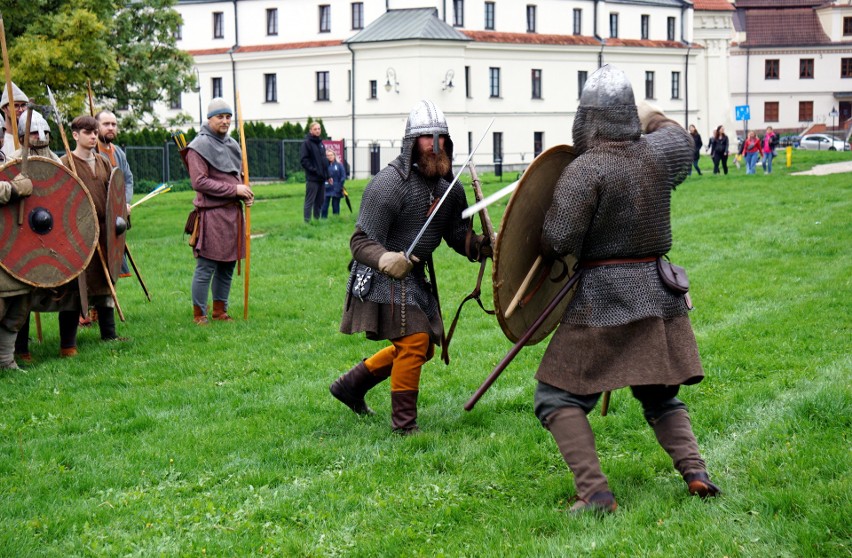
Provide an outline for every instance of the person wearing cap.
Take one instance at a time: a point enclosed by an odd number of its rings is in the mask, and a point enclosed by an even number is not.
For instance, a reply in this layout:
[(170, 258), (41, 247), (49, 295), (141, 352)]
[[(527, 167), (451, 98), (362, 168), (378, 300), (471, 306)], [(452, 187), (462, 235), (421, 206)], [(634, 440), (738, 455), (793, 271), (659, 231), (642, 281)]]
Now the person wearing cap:
[(197, 212), (197, 236), (193, 248), (196, 264), (191, 286), (194, 320), (199, 326), (208, 324), (208, 294), (212, 288), (213, 309), (212, 320), (233, 321), (227, 312), (233, 271), (237, 261), (245, 257), (243, 202), (247, 207), (253, 203), (254, 195), (251, 187), (243, 183), (241, 146), (227, 134), (232, 122), (233, 110), (225, 100), (217, 97), (211, 100), (207, 112), (207, 121), (202, 127), (197, 137), (189, 144), (186, 159), (192, 186), (197, 193), (193, 203)]
[(0, 97), (0, 112), (2, 112), (5, 118), (5, 136), (3, 146), (3, 152), (6, 156), (6, 160), (10, 158), (15, 150), (15, 139), (12, 134), (12, 123), (11, 118), (20, 118), (20, 116), (26, 109), (29, 98), (14, 82), (11, 82), (12, 90), (14, 111), (8, 111), (9, 100), (8, 95), (8, 87), (4, 83), (2, 94)]
[[(390, 377), (392, 430), (403, 436), (417, 432), (417, 404), (422, 366), (434, 356), (434, 347), (442, 342), (444, 330), (434, 281), (427, 280), (427, 266), (434, 279), (432, 256), (443, 240), (457, 252), (474, 261), (491, 255), (484, 236), (472, 234), (470, 221), (460, 216), (468, 204), (461, 184), (455, 183), (450, 190), (453, 147), (444, 113), (431, 101), (423, 100), (412, 109), (407, 122), (400, 155), (374, 177), (365, 189), (355, 229), (350, 241), (352, 261), (340, 331), (347, 334), (364, 332), (369, 340), (388, 340), (391, 344), (356, 365), (330, 385), (330, 393), (357, 414), (373, 415), (364, 398), (366, 392)], [(424, 233), (415, 245), (414, 240), (422, 229)], [(410, 257), (404, 252), (413, 245)], [(444, 203), (436, 207), (446, 192)], [(431, 214), (429, 227), (423, 228)]]

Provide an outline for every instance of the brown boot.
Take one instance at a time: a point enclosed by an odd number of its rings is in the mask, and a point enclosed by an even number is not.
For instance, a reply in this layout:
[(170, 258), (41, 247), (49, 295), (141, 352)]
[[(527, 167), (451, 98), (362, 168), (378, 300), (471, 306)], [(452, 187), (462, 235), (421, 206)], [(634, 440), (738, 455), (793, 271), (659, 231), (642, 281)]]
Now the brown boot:
[(194, 317), (194, 321), (196, 325), (203, 326), (208, 325), (208, 319), (204, 311), (199, 306), (195, 305), (193, 307)]
[(341, 376), (330, 385), (329, 389), (332, 395), (359, 415), (371, 415), (375, 414), (373, 410), (369, 408), (364, 399), (365, 394), (371, 389), (389, 377), (389, 371), (379, 370), (374, 373), (370, 373), (363, 360), (349, 371)]
[(213, 320), (230, 322), (234, 321), (233, 318), (228, 315), (225, 308), (226, 302), (224, 301), (219, 301), (213, 300), (213, 309), (212, 318)]
[(405, 436), (417, 433), (419, 429), (416, 423), (417, 411), (417, 400), (419, 392), (415, 390), (403, 391), (391, 392), (392, 414), (392, 427), (394, 433)]
[(617, 504), (609, 489), (606, 477), (602, 472), (595, 447), (595, 439), (585, 412), (577, 407), (563, 407), (547, 416), (545, 422), (573, 475), (578, 502), (570, 509), (573, 513), (584, 511), (597, 511), (606, 513), (615, 511)]
[(76, 357), (78, 353), (76, 347), (72, 347), (68, 348), (60, 348), (60, 358), (67, 358)]
[(692, 430), (689, 415), (686, 409), (677, 409), (664, 415), (653, 423), (652, 427), (658, 441), (671, 457), (675, 468), (680, 472), (688, 486), (689, 493), (703, 498), (716, 496), (722, 491), (711, 482), (707, 474), (705, 462), (700, 456), (696, 439)]

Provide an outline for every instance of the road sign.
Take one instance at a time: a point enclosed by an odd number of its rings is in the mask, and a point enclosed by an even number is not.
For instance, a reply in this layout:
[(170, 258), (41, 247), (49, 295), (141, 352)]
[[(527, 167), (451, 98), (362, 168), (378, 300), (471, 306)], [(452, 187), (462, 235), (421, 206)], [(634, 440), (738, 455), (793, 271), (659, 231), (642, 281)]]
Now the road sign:
[(741, 105), (735, 107), (735, 116), (737, 121), (741, 121), (745, 120), (746, 121), (750, 120), (750, 105)]

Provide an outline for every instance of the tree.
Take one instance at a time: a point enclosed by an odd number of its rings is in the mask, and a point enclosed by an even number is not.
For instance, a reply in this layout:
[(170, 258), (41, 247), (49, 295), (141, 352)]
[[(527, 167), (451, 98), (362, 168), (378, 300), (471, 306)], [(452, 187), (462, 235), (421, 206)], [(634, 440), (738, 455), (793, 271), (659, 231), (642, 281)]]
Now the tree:
[(176, 48), (175, 37), (182, 18), (173, 8), (175, 0), (0, 0), (0, 10), (3, 14), (13, 79), (35, 102), (46, 102), (46, 84), (51, 86), (66, 118), (87, 112), (87, 82), (91, 82), (97, 108), (126, 109), (138, 120), (152, 119), (154, 102), (171, 98), (194, 85), (194, 77), (191, 73), (192, 57)]

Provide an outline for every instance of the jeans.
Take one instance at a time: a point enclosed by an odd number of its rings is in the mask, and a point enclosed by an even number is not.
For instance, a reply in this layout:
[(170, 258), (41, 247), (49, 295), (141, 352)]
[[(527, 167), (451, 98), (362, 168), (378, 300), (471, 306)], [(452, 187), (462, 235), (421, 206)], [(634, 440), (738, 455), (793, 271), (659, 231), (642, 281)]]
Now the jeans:
[(321, 218), (327, 218), (328, 216), (329, 205), (331, 204), (333, 215), (340, 215), (340, 197), (326, 196), (323, 204), (321, 210)]
[(746, 170), (746, 174), (755, 174), (757, 159), (758, 161), (759, 153), (757, 152), (754, 152), (745, 154)]
[(769, 152), (764, 154), (763, 162), (762, 163), (764, 172), (767, 174), (771, 174), (772, 170), (772, 162), (775, 156), (773, 152)]

